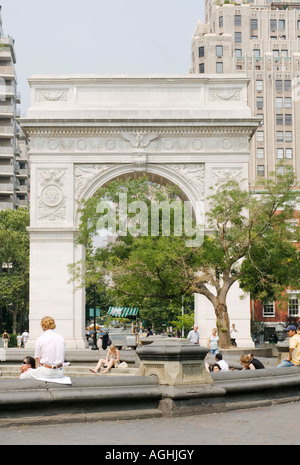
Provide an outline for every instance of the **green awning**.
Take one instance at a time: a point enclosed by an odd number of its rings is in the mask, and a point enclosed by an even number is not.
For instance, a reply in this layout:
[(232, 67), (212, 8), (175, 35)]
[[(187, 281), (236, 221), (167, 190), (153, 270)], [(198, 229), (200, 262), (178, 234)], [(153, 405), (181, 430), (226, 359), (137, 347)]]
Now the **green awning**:
[(119, 317), (136, 316), (137, 314), (139, 309), (138, 308), (126, 307), (109, 307), (108, 314), (114, 317)]

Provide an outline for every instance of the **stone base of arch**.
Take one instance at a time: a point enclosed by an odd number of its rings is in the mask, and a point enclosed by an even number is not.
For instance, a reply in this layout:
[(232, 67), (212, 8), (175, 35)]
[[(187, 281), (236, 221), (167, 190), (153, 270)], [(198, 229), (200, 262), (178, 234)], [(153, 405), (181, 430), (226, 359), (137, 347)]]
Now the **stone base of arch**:
[(30, 256), (30, 296), (29, 331), (30, 337), (26, 347), (33, 348), (36, 340), (42, 333), (40, 323), (43, 316), (51, 316), (55, 319), (57, 331), (65, 337), (67, 349), (82, 349), (86, 348), (85, 329), (85, 294), (84, 289), (75, 289), (74, 283), (70, 281), (69, 265), (81, 258), (81, 251), (74, 244), (74, 228), (53, 229), (29, 228), (31, 245)]
[[(227, 304), (230, 323), (234, 323), (238, 333), (236, 333), (236, 341), (238, 348), (245, 349), (250, 349), (256, 347), (251, 337), (251, 322), (250, 318), (251, 312), (251, 307), (250, 296), (243, 293), (239, 286), (238, 282), (236, 282), (229, 291), (227, 299)], [(209, 300), (204, 296), (195, 293), (195, 324), (198, 325), (198, 329), (200, 336), (200, 345), (205, 346), (206, 348), (208, 338), (212, 333), (212, 329), (216, 327), (216, 318), (213, 306)]]

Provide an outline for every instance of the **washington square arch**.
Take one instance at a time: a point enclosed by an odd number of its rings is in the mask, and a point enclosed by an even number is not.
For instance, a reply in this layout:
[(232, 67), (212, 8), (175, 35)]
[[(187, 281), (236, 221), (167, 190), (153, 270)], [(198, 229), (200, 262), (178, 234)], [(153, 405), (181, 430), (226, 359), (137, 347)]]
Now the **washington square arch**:
[[(84, 251), (73, 242), (80, 221), (78, 209), (81, 200), (93, 196), (100, 187), (117, 178), (145, 173), (152, 180), (161, 184), (172, 183), (179, 186), (184, 198), (194, 205), (201, 200), (207, 209), (207, 198), (217, 186), (229, 180), (236, 180), (248, 184), (249, 142), (260, 122), (252, 115), (247, 103), (247, 79), (243, 76), (225, 76), (175, 75), (34, 75), (29, 80), (31, 91), (31, 103), (26, 116), (19, 121), (29, 141), (31, 174), (30, 275), (30, 307), (29, 322), (30, 344), (34, 344), (41, 332), (40, 319), (48, 314), (55, 318), (58, 331), (65, 337), (68, 349), (85, 348), (85, 289), (74, 290), (75, 285), (70, 282), (69, 265), (82, 258)], [(228, 298), (229, 316), (239, 330), (239, 347), (251, 347), (250, 328), (250, 298), (239, 299), (241, 292), (237, 284), (231, 288)], [(215, 315), (211, 304), (204, 296), (195, 295), (195, 320), (199, 327), (202, 346), (215, 325)]]

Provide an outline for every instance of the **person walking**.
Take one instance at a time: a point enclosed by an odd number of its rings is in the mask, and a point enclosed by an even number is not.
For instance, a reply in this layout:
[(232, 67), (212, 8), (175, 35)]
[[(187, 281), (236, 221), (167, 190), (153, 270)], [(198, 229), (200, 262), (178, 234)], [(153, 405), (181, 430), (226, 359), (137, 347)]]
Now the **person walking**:
[(230, 330), (230, 339), (231, 345), (234, 345), (232, 346), (237, 347), (237, 345), (236, 340), (238, 331), (237, 330), (235, 326), (235, 322), (234, 324), (233, 322)]
[(26, 348), (26, 344), (29, 338), (29, 334), (26, 328), (25, 330), (22, 334), (23, 349), (24, 348)]
[(278, 368), (290, 367), (295, 366), (300, 366), (300, 334), (297, 333), (297, 328), (293, 325), (289, 325), (285, 330), (290, 338), (289, 345), (289, 352), (288, 357), (281, 362), (277, 367)]
[(217, 334), (217, 329), (215, 328), (212, 329), (212, 334), (208, 339), (207, 346), (209, 350), (210, 354), (217, 354), (219, 351), (218, 345), (219, 337)]
[(193, 330), (191, 330), (188, 334), (187, 338), (190, 342), (194, 344), (199, 345), (200, 337), (198, 330), (198, 326), (196, 325), (194, 325)]
[(8, 343), (10, 339), (9, 335), (5, 330), (4, 333), (2, 335), (2, 339), (5, 351), (6, 350), (8, 349)]
[(22, 343), (22, 335), (19, 333), (18, 332), (17, 339), (17, 348), (20, 349), (21, 349)]

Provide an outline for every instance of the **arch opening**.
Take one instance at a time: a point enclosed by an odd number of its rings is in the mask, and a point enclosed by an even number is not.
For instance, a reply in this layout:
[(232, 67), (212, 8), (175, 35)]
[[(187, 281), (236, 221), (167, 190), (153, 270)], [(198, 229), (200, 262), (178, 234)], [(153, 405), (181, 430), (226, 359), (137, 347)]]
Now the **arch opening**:
[[(134, 171), (131, 167), (127, 167), (126, 171), (121, 174), (115, 169), (110, 170), (109, 176), (107, 172), (104, 176), (102, 174), (93, 180), (93, 182), (88, 185), (82, 197), (83, 199), (87, 200), (95, 195), (99, 188), (104, 188), (114, 181), (119, 180), (138, 179), (145, 176), (149, 179), (149, 182), (162, 186), (171, 185), (179, 189), (178, 196), (181, 202), (186, 202), (190, 208), (189, 214), (190, 213), (194, 222), (197, 218), (196, 203), (200, 201), (200, 200), (192, 185), (187, 183), (178, 173), (170, 173), (165, 169), (158, 169), (152, 168), (143, 173)], [(85, 302), (87, 299), (87, 294), (84, 288), (85, 298)], [(80, 221), (80, 217), (78, 215), (78, 222)], [(84, 255), (84, 250), (82, 252)]]

